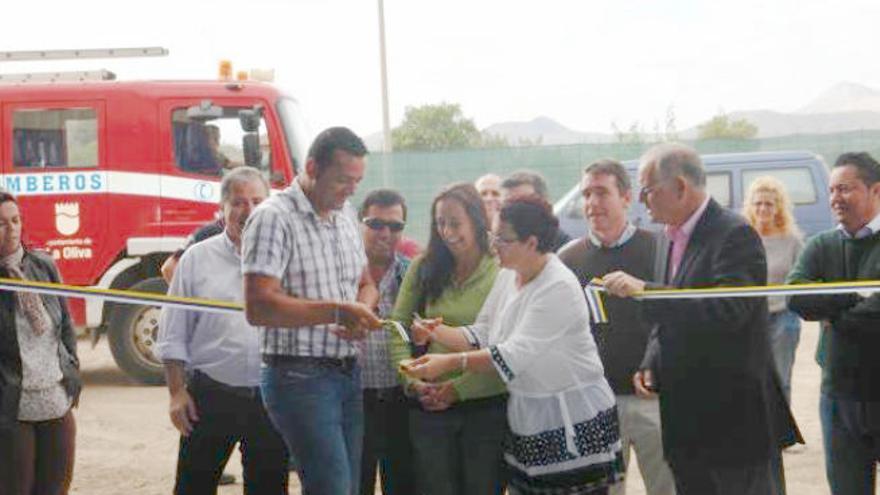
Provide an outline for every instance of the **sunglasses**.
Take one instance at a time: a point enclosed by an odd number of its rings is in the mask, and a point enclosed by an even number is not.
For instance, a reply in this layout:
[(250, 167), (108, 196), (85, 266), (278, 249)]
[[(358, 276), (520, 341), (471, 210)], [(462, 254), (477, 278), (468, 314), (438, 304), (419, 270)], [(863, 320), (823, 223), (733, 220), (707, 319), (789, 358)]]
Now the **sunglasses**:
[(372, 230), (379, 231), (386, 227), (388, 227), (391, 232), (401, 232), (405, 226), (405, 222), (395, 221), (387, 221), (372, 217), (365, 217), (362, 221), (366, 226)]

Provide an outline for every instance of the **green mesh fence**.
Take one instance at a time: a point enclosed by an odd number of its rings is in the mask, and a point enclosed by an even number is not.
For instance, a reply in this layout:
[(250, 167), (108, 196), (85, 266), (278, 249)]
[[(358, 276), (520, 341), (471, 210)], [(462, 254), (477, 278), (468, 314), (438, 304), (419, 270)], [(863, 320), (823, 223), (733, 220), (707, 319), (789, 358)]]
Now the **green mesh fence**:
[[(527, 169), (541, 173), (547, 181), (552, 200), (556, 200), (575, 184), (583, 167), (595, 159), (609, 157), (621, 160), (636, 159), (654, 143), (602, 143), (588, 144), (446, 151), (440, 152), (395, 152), (390, 154), (372, 153), (368, 160), (367, 174), (352, 202), (357, 206), (368, 191), (380, 187), (391, 187), (401, 192), (407, 200), (409, 211), (405, 234), (424, 244), (428, 237), (430, 204), (439, 190), (450, 183), (462, 181), (471, 182), (481, 175), (491, 172), (503, 176), (516, 170)], [(880, 130), (820, 135), (804, 135), (748, 140), (704, 140), (687, 142), (703, 154), (737, 152), (805, 150), (821, 155), (829, 165), (842, 153), (848, 151), (867, 151), (876, 157), (880, 157)]]

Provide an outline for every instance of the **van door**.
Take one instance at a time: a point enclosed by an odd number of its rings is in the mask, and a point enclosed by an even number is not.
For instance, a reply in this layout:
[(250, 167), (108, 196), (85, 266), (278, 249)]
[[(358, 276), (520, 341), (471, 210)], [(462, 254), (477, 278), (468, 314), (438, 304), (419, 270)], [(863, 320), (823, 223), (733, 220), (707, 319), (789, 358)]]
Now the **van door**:
[(2, 186), (17, 197), (23, 219), (23, 240), (28, 247), (49, 251), (58, 266), (65, 282), (78, 285), (90, 284), (100, 276), (99, 260), (103, 254), (102, 240), (105, 236), (108, 223), (107, 192), (107, 177), (105, 167), (105, 106), (103, 101), (44, 101), (23, 103), (5, 103), (2, 107)]

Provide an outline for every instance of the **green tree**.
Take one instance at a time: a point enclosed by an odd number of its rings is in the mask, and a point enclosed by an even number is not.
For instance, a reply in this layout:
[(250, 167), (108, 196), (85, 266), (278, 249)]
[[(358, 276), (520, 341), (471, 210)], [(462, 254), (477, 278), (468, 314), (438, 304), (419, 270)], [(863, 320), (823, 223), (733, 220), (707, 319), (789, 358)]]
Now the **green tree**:
[[(431, 104), (414, 107), (406, 107), (403, 123), (392, 130), (392, 143), (395, 150), (435, 150), (461, 148), (472, 148), (482, 146), (483, 138), (472, 119), (464, 118), (459, 104), (452, 104), (443, 102), (439, 104)], [(490, 139), (491, 144), (497, 143)]]
[(739, 119), (733, 120), (726, 114), (722, 112), (702, 124), (698, 125), (698, 139), (750, 139), (755, 137), (758, 132), (758, 127), (754, 124), (746, 119)]

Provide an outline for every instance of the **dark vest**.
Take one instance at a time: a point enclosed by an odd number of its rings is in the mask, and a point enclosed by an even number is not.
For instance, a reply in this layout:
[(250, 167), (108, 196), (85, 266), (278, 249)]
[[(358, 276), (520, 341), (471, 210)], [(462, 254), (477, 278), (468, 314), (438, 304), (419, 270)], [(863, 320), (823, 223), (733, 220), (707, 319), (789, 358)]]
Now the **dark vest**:
[[(632, 377), (641, 363), (652, 325), (641, 317), (640, 302), (630, 298), (624, 299), (606, 295), (604, 300), (609, 322), (592, 325), (593, 333), (609, 384), (616, 394), (633, 394)], [(569, 245), (559, 253), (560, 259), (574, 272), (582, 286), (594, 278), (603, 276), (613, 271), (622, 270), (638, 278), (651, 281), (655, 278), (656, 249), (658, 241), (656, 235), (640, 228), (624, 245), (609, 248), (595, 246), (585, 237)]]

